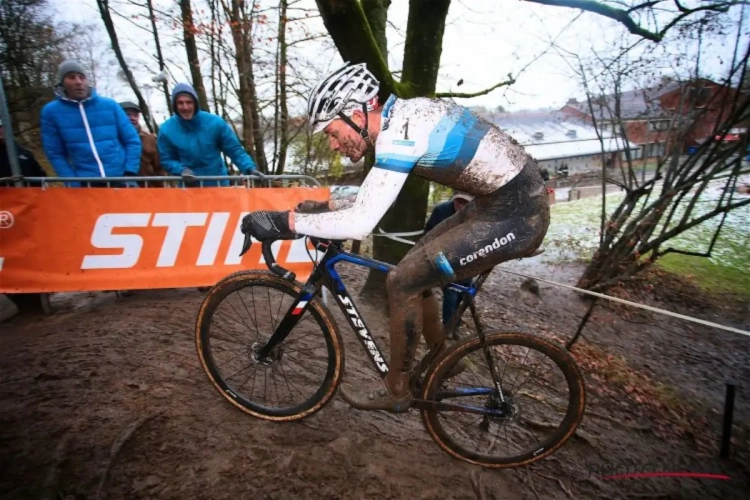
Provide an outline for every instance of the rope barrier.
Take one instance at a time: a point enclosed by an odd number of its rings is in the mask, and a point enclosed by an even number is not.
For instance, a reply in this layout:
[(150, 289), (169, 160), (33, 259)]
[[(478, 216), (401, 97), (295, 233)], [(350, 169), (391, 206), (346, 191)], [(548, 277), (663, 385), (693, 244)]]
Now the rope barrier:
[(532, 276), (501, 268), (502, 267), (495, 267), (503, 272), (526, 278), (530, 278), (538, 281), (573, 290), (577, 292), (604, 299), (651, 311), (684, 320), (736, 333), (743, 335), (750, 336), (750, 331), (743, 330), (700, 319), (666, 310), (614, 297), (599, 293), (586, 290), (573, 286), (560, 283), (545, 279)]
[(418, 236), (424, 233), (424, 230), (420, 230), (411, 232), (389, 233), (383, 231), (382, 228), (378, 228), (378, 233), (373, 233), (372, 236), (378, 236), (385, 237), (388, 239), (411, 245), (415, 245), (415, 242), (402, 238), (400, 236)]
[[(655, 307), (626, 300), (595, 292), (537, 277), (509, 270), (499, 266), (495, 268), (503, 272), (525, 278), (530, 278), (541, 282), (575, 291), (584, 294), (646, 310), (660, 314), (695, 323), (743, 335), (750, 337), (750, 332), (736, 328), (727, 326)], [(415, 242), (399, 238), (399, 236), (416, 236), (421, 234), (425, 231), (418, 231), (403, 233), (386, 233), (380, 228), (378, 228), (379, 234), (373, 234), (373, 236), (383, 236), (393, 240), (398, 241), (415, 246)]]

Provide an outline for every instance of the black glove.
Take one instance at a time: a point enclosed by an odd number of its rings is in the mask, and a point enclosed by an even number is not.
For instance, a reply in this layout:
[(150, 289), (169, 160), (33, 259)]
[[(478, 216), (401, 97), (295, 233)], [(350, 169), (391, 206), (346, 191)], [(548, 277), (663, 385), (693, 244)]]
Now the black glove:
[(184, 168), (181, 173), (181, 175), (186, 186), (197, 186), (198, 182), (193, 171), (189, 168)]
[(329, 201), (324, 201), (306, 200), (299, 203), (295, 208), (296, 211), (302, 213), (322, 213), (330, 211), (329, 206)]
[(242, 223), (241, 230), (243, 234), (249, 234), (257, 240), (262, 241), (270, 239), (293, 239), (297, 236), (289, 227), (289, 211), (268, 211), (263, 210), (250, 213), (243, 218)]
[(264, 181), (268, 179), (267, 178), (265, 174), (256, 169), (254, 169), (246, 171), (246, 175), (254, 176)]

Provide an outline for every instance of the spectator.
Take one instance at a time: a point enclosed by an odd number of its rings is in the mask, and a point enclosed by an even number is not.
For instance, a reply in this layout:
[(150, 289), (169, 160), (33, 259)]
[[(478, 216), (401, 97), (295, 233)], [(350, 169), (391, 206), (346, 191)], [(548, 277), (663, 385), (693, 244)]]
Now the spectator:
[[(106, 177), (137, 176), (140, 164), (141, 142), (137, 133), (129, 122), (125, 113), (115, 101), (98, 95), (95, 89), (88, 85), (86, 73), (82, 65), (74, 61), (65, 61), (58, 68), (55, 90), (56, 98), (44, 106), (41, 113), (41, 127), (44, 150), (56, 174), (62, 177)], [(75, 187), (80, 186), (79, 182), (70, 182), (69, 186)], [(95, 185), (106, 185), (104, 181)]]
[[(0, 293), (0, 322), (13, 317), (20, 312), (38, 312), (42, 310), (42, 294), (36, 293), (14, 293), (5, 295)], [(22, 176), (27, 177), (47, 177), (46, 173), (41, 167), (31, 152), (15, 143), (16, 152)], [(6, 182), (13, 174), (11, 168), (9, 154), (2, 121), (0, 121), (0, 187), (12, 187), (13, 183)], [(4, 297), (10, 300), (12, 304), (4, 303)]]
[[(200, 109), (197, 94), (191, 85), (181, 83), (175, 86), (172, 95), (172, 103), (175, 113), (160, 128), (157, 142), (162, 164), (169, 174), (182, 176), (186, 184), (196, 185), (195, 176), (228, 176), (228, 168), (220, 154), (225, 153), (241, 171), (246, 174), (256, 169), (256, 164), (243, 148), (236, 135), (229, 126), (221, 117)], [(204, 186), (229, 185), (228, 180), (221, 181), (204, 181)]]
[[(140, 126), (141, 109), (134, 102), (125, 101), (120, 103), (121, 106), (139, 135), (142, 144), (139, 174), (141, 176), (167, 176), (166, 171), (161, 167), (159, 155), (155, 137), (148, 131)], [(150, 186), (163, 187), (164, 183), (151, 181), (147, 184)]]
[[(25, 177), (47, 177), (46, 173), (39, 164), (32, 153), (28, 150), (21, 147), (16, 143), (15, 145), (16, 153), (21, 171), (21, 175)], [(9, 151), (6, 142), (2, 121), (0, 121), (0, 179), (12, 177), (12, 173), (9, 156)]]
[[(440, 223), (452, 216), (466, 205), (473, 200), (473, 196), (463, 192), (455, 191), (451, 200), (438, 204), (434, 209), (425, 226), (425, 233), (429, 232)], [(461, 294), (446, 287), (443, 287), (442, 321), (443, 325), (447, 325), (453, 314), (457, 311), (461, 298)], [(465, 286), (470, 286), (471, 279), (456, 283)], [(455, 339), (455, 332), (450, 333)]]

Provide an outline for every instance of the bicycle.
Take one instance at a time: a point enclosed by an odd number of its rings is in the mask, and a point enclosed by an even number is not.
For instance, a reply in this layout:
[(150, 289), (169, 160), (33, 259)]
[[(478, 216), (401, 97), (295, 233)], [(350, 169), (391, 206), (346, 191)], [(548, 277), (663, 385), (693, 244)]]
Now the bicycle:
[[(223, 278), (206, 295), (196, 318), (196, 346), (202, 367), (215, 389), (239, 410), (264, 420), (286, 422), (309, 417), (323, 408), (335, 394), (344, 370), (343, 345), (339, 329), (330, 310), (322, 303), (319, 296), (324, 286), (330, 291), (381, 379), (388, 373), (388, 364), (336, 269), (336, 263), (346, 262), (386, 272), (394, 266), (342, 250), (342, 242), (311, 238), (315, 250), (323, 253), (306, 283), (296, 282), (296, 275), (275, 263), (270, 241), (262, 242), (262, 254), (270, 271), (244, 270)], [(476, 465), (492, 468), (516, 467), (530, 464), (552, 454), (571, 437), (582, 419), (585, 405), (584, 379), (572, 356), (564, 347), (529, 333), (484, 329), (473, 300), (489, 275), (491, 269), (474, 278), (470, 287), (450, 284), (464, 295), (453, 321), (469, 309), (477, 331), (441, 352), (444, 340), (438, 345), (428, 346), (427, 354), (415, 361), (410, 380), (414, 398), (411, 407), (420, 410), (424, 426), (433, 440), (449, 455)], [(533, 353), (541, 354), (540, 361), (552, 361), (552, 368), (559, 368), (570, 395), (547, 406), (543, 420), (549, 420), (549, 410), (565, 414), (559, 424), (529, 419), (522, 410), (528, 402), (539, 401), (539, 393), (520, 391), (523, 384), (516, 386), (522, 371), (517, 371), (512, 385), (503, 387), (503, 380), (510, 382), (517, 362)], [(531, 429), (552, 429), (551, 436), (510, 456), (489, 455), (498, 442), (500, 426), (504, 426), (506, 442), (509, 428), (516, 421), (525, 426), (510, 433), (515, 442), (534, 433)], [(231, 334), (230, 327), (219, 327), (220, 309), (227, 303), (237, 312), (229, 299), (236, 291), (247, 314), (233, 321), (243, 331), (254, 333), (253, 341), (241, 340)], [(449, 435), (446, 427), (467, 416), (472, 422), (469, 429), (477, 430), (491, 441), (487, 452), (459, 443), (458, 437)], [(244, 367), (232, 375), (219, 369), (216, 358), (222, 353), (219, 341), (239, 344), (242, 348), (236, 357)], [(281, 391), (295, 397), (287, 375), (300, 376), (309, 395), (296, 388), (303, 401), (286, 406), (282, 405), (277, 381), (269, 386), (268, 375), (282, 375)], [(265, 403), (243, 393), (240, 388), (250, 383), (250, 369), (252, 373), (252, 394), (261, 371), (264, 389), (276, 394), (277, 404)], [(501, 374), (489, 351), (498, 347), (526, 350), (506, 361)], [(271, 329), (258, 329), (258, 304), (268, 298)], [(282, 298), (274, 317), (270, 302), (271, 291), (280, 292)], [(540, 380), (549, 386), (548, 371), (541, 374), (529, 373), (523, 381)], [(460, 359), (465, 363), (464, 373), (446, 377)], [(303, 368), (286, 370), (283, 361), (303, 361)], [(229, 378), (247, 371), (243, 384), (230, 383)], [(460, 397), (477, 398), (474, 404), (451, 402)], [(320, 326), (322, 336), (309, 333), (309, 324)], [(478, 376), (490, 376), (490, 383), (480, 383)], [(457, 380), (468, 375), (470, 383), (459, 384)], [(322, 345), (315, 348), (309, 345), (322, 337)], [(242, 254), (253, 244), (248, 236)], [(246, 301), (239, 292), (248, 292), (253, 296)], [(451, 416), (445, 423), (441, 418), (444, 412)], [(494, 436), (489, 436), (492, 426), (497, 426)], [(252, 299), (253, 314), (247, 307)], [(320, 372), (318, 381), (312, 371)]]

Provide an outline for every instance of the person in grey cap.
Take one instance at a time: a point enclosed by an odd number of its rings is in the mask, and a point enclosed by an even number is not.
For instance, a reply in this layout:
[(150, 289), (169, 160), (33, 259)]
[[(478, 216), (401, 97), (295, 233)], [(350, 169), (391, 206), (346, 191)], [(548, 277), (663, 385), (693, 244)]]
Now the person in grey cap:
[[(85, 68), (76, 61), (65, 61), (58, 68), (54, 100), (46, 104), (41, 110), (41, 135), (45, 153), (57, 175), (61, 177), (108, 177), (137, 176), (140, 168), (141, 142), (138, 134), (129, 121), (126, 114), (116, 101), (98, 95), (96, 91), (88, 82)], [(66, 183), (71, 187), (80, 186), (78, 182)]]

